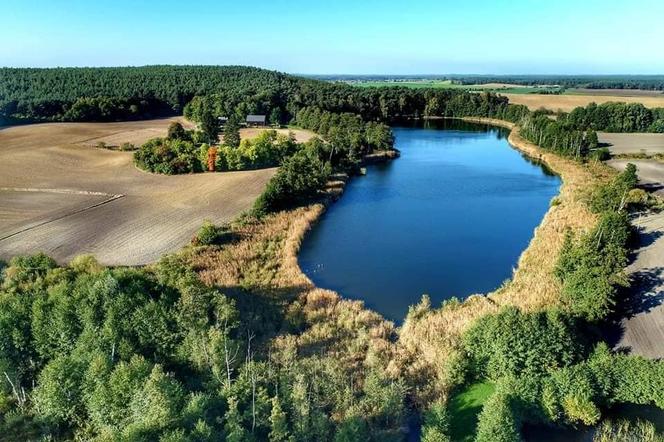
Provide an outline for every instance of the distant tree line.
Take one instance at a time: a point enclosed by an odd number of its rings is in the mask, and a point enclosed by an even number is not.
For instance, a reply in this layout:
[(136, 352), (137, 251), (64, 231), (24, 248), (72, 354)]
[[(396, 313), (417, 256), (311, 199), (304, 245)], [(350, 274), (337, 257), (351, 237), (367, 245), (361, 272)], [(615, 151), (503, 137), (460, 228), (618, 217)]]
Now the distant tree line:
[(559, 85), (565, 88), (611, 89), (632, 89), (655, 90), (664, 90), (664, 75), (543, 75), (502, 75), (498, 76), (484, 75), (479, 75), (475, 76), (450, 76), (445, 78), (465, 84), (505, 83), (531, 86), (546, 85)]
[(615, 89), (664, 90), (664, 75), (310, 75), (309, 78), (330, 81), (341, 81), (345, 82), (356, 81), (385, 81), (444, 80), (451, 80), (457, 84), (471, 85), (493, 83), (504, 83), (530, 86), (559, 85), (565, 88)]

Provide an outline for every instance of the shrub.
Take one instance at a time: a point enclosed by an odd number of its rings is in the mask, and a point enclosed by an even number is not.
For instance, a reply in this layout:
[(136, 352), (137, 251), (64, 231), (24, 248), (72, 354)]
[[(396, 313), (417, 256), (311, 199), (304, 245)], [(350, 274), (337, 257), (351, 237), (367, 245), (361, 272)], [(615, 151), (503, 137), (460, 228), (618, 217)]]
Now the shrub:
[(605, 147), (601, 147), (591, 151), (590, 156), (593, 159), (600, 161), (605, 161), (610, 159), (611, 155), (609, 149)]
[(422, 433), (421, 442), (450, 442), (451, 440), (449, 433), (449, 417), (444, 403), (436, 402), (424, 413), (424, 420), (422, 428)]
[(143, 169), (151, 172), (167, 174), (176, 174), (198, 172), (203, 171), (203, 166), (200, 161), (198, 150), (192, 142), (175, 139), (171, 139), (155, 138), (147, 142), (138, 150), (134, 154), (134, 161), (137, 166)]
[(593, 212), (598, 213), (614, 210), (612, 211), (620, 210), (626, 206), (628, 192), (635, 187), (638, 181), (637, 170), (635, 164), (629, 163), (624, 171), (614, 178), (610, 183), (599, 186), (592, 193), (589, 206)]
[(563, 283), (563, 299), (570, 311), (589, 320), (594, 321), (604, 318), (613, 310), (618, 285), (628, 285), (623, 269), (627, 262), (627, 245), (631, 232), (629, 220), (625, 213), (606, 212), (601, 217), (596, 227), (575, 243), (571, 235), (567, 235), (557, 264), (556, 273)]
[(621, 420), (617, 421), (603, 421), (598, 427), (593, 438), (593, 442), (624, 442), (628, 441), (641, 442), (664, 442), (664, 435), (657, 433), (654, 425), (650, 422), (639, 420), (633, 422), (626, 420)]
[(253, 214), (258, 217), (264, 216), (268, 213), (285, 209), (306, 201), (317, 195), (326, 183), (330, 173), (330, 167), (322, 162), (316, 155), (308, 150), (302, 150), (285, 161), (279, 169), (277, 173), (268, 183), (265, 190), (256, 201), (253, 208)]
[(574, 321), (565, 315), (555, 310), (531, 313), (523, 313), (514, 307), (506, 307), (498, 313), (484, 317), (473, 325), (464, 336), (464, 345), (471, 360), (471, 364), (476, 374), (485, 375), (492, 379), (498, 379), (506, 375), (518, 376), (531, 374), (541, 375), (561, 367), (567, 366), (575, 362), (583, 353), (584, 346), (579, 342)]
[(509, 396), (504, 394), (494, 394), (485, 404), (479, 416), (477, 435), (475, 441), (478, 442), (517, 442), (521, 440), (519, 433), (517, 419), (513, 412), (511, 400)]
[(227, 226), (216, 226), (207, 219), (199, 229), (192, 241), (194, 245), (209, 245), (218, 244), (222, 238), (228, 231)]

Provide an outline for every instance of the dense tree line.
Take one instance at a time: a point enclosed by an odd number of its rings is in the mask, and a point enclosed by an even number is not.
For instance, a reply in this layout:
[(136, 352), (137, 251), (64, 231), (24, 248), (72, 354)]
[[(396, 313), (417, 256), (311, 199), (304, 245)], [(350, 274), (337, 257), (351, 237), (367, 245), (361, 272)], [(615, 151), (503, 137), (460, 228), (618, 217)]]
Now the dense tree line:
[(479, 75), (475, 76), (450, 76), (449, 79), (465, 84), (507, 83), (531, 86), (546, 85), (559, 85), (566, 88), (612, 89), (632, 89), (655, 90), (664, 90), (664, 76), (660, 75), (547, 75), (504, 75), (498, 76)]
[(638, 103), (605, 103), (599, 105), (592, 103), (585, 107), (578, 107), (563, 117), (568, 124), (577, 129), (591, 129), (599, 131), (616, 132), (664, 132), (664, 108), (658, 108), (650, 109)]
[[(44, 255), (14, 258), (1, 275), (0, 291), (0, 429), (4, 441), (34, 440), (229, 441), (311, 441), (398, 440), (405, 413), (405, 386), (387, 377), (379, 369), (353, 370), (336, 358), (318, 354), (307, 357), (298, 355), (287, 333), (301, 326), (296, 318), (269, 316), (272, 320), (251, 321), (254, 310), (204, 284), (180, 257), (166, 256), (158, 264), (146, 269), (104, 268), (88, 257), (79, 258), (63, 268)], [(266, 329), (285, 333), (279, 344), (266, 349)]]
[(416, 90), (405, 88), (361, 88), (292, 76), (262, 69), (236, 66), (148, 66), (112, 68), (60, 68), (46, 69), (24, 68), (4, 68), (0, 70), (0, 118), (12, 120), (37, 121), (104, 121), (129, 118), (145, 118), (159, 115), (184, 113), (196, 121), (203, 121), (202, 109), (210, 109), (210, 115), (230, 117), (234, 115), (242, 119), (249, 113), (265, 114), (273, 124), (289, 122), (301, 108), (313, 106), (325, 111), (340, 113), (346, 112), (360, 115), (364, 120), (385, 121), (403, 117), (420, 117), (424, 115), (455, 116), (470, 112), (478, 116), (490, 116), (506, 105), (506, 100), (495, 95), (471, 94), (461, 91), (433, 89)]
[(521, 127), (520, 135), (535, 144), (545, 149), (551, 150), (561, 155), (577, 159), (578, 160), (584, 160), (589, 154), (592, 147), (596, 147), (596, 140), (590, 134), (576, 128), (568, 123), (564, 120), (553, 120), (546, 115), (535, 112), (525, 117), (519, 123)]

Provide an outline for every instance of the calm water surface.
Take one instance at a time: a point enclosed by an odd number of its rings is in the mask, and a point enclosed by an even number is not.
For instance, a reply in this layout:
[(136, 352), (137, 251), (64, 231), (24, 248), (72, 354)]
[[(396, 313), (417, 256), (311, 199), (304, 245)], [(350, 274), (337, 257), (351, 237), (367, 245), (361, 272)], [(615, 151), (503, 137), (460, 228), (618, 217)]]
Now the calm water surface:
[(396, 321), (402, 320), (411, 305), (419, 301), (422, 294), (429, 294), (434, 305), (453, 296), (462, 298), (472, 294), (492, 291), (509, 278), (521, 252), (525, 249), (559, 187), (561, 181), (544, 168), (528, 160), (508, 145), (506, 130), (460, 122), (445, 121), (426, 127), (395, 127), (396, 147), (401, 150), (401, 158), (387, 164), (369, 167), (367, 175), (350, 180), (343, 197), (331, 207), (305, 239), (299, 257), (300, 266), (317, 286), (334, 290), (349, 298), (364, 300), (367, 306)]

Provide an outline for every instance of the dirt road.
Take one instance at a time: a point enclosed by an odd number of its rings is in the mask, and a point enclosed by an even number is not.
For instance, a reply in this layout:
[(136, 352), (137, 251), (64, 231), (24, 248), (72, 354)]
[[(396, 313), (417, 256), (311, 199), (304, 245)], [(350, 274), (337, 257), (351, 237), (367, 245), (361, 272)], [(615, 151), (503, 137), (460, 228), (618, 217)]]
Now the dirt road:
[(653, 160), (616, 159), (607, 161), (607, 164), (620, 171), (624, 170), (627, 164), (630, 163), (637, 165), (637, 172), (639, 179), (639, 185), (645, 189), (652, 192), (661, 197), (664, 197), (664, 163)]
[(639, 247), (635, 252), (635, 259), (626, 270), (630, 275), (633, 281), (630, 297), (627, 301), (626, 315), (621, 324), (622, 336), (616, 347), (628, 349), (631, 353), (651, 358), (664, 358), (664, 213), (652, 214), (638, 218), (633, 223), (638, 230), (640, 241)]
[(188, 242), (205, 219), (218, 223), (230, 220), (249, 207), (274, 173), (274, 169), (241, 172), (196, 174), (173, 176), (154, 175), (138, 170), (133, 164), (131, 153), (94, 148), (90, 145), (104, 139), (119, 143), (128, 141), (138, 145), (151, 137), (165, 135), (170, 119), (116, 123), (54, 123), (12, 127), (0, 130), (0, 259), (6, 260), (16, 255), (42, 251), (65, 263), (81, 253), (92, 253), (105, 265), (138, 265), (155, 261), (164, 253), (178, 249)]

